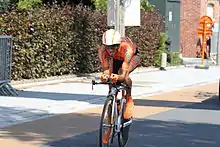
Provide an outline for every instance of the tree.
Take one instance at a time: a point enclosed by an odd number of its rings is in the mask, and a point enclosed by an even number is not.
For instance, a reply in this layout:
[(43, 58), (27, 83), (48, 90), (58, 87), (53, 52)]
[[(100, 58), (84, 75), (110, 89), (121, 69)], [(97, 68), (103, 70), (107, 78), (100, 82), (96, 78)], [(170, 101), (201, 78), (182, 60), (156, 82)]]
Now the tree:
[(149, 3), (148, 0), (141, 0), (141, 9), (145, 11), (152, 11), (154, 7), (154, 6)]
[(17, 4), (18, 0), (0, 0), (0, 12), (9, 10), (15, 7), (16, 7), (16, 2)]
[(17, 3), (17, 8), (21, 10), (32, 10), (41, 6), (42, 4), (42, 0), (19, 0), (18, 5)]
[(102, 10), (107, 11), (107, 0), (92, 0), (93, 4), (94, 3), (96, 11), (97, 10)]
[[(108, 0), (92, 0), (92, 1), (94, 4), (96, 9), (98, 10), (102, 10), (106, 11), (107, 9), (107, 4)], [(149, 3), (148, 0), (141, 0), (141, 9), (145, 11), (152, 11), (154, 7), (154, 6)]]

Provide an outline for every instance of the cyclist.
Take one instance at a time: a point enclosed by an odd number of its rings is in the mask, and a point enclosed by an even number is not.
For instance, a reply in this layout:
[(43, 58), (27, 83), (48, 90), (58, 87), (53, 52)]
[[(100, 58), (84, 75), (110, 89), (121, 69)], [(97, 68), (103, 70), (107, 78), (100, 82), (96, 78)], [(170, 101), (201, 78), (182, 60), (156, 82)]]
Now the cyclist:
[[(125, 37), (121, 37), (120, 33), (117, 31), (113, 29), (109, 29), (103, 34), (102, 39), (102, 44), (98, 49), (98, 54), (101, 65), (103, 70), (103, 74), (101, 76), (101, 80), (103, 81), (107, 80), (108, 77), (112, 79), (113, 82), (125, 82), (129, 87), (131, 87), (126, 90), (126, 100), (127, 100), (125, 109), (124, 114), (124, 119), (128, 119), (132, 118), (132, 113), (134, 104), (132, 98), (131, 93), (132, 81), (129, 76), (129, 74), (137, 68), (141, 61), (141, 59), (137, 48), (136, 47), (129, 38)], [(108, 129), (103, 137), (103, 143), (106, 144), (108, 143), (108, 139), (110, 134), (110, 129)]]

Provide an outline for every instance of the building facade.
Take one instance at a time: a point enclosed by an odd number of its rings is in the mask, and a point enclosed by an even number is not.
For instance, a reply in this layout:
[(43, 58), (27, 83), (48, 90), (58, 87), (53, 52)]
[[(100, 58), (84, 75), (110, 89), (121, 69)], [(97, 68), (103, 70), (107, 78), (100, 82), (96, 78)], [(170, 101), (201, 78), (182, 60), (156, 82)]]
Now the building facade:
[(180, 52), (182, 53), (183, 57), (197, 57), (200, 51), (201, 51), (201, 47), (198, 45), (199, 41), (199, 38), (197, 34), (197, 30), (199, 26), (198, 22), (201, 17), (205, 15), (210, 16), (215, 22), (215, 27), (217, 27), (219, 23), (219, 13), (220, 9), (218, 0), (181, 0), (180, 9)]

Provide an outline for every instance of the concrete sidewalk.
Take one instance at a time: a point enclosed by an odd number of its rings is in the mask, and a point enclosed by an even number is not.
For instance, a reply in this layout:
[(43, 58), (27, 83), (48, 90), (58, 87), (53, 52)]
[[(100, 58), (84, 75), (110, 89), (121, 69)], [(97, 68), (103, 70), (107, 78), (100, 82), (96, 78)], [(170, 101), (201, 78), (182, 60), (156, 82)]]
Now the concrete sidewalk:
[[(54, 115), (63, 114), (80, 111), (89, 108), (98, 106), (103, 104), (105, 97), (107, 93), (107, 86), (101, 85), (94, 86), (94, 90), (92, 90), (91, 80), (93, 77), (90, 78), (85, 78), (66, 80), (62, 82), (64, 83), (59, 83), (48, 85), (25, 88), (21, 91), (19, 91), (19, 96), (15, 97), (1, 97), (0, 110), (0, 128), (8, 127), (12, 125), (35, 120), (49, 117)], [(210, 67), (210, 69), (206, 70), (191, 68), (180, 68), (164, 71), (156, 71), (148, 72), (148, 70), (142, 70), (138, 72), (133, 73), (131, 76), (133, 80), (133, 89), (132, 93), (134, 99), (141, 97), (144, 97), (169, 91), (171, 91), (179, 89), (197, 84), (202, 84), (213, 83), (217, 82), (220, 77), (220, 67)]]

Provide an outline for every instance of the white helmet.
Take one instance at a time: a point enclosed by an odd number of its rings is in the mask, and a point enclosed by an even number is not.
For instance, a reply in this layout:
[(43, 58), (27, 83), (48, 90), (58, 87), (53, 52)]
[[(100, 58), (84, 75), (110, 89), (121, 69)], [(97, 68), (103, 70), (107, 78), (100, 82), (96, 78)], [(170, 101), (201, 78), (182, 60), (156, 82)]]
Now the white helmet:
[(102, 43), (105, 45), (111, 45), (120, 44), (120, 42), (121, 36), (119, 32), (113, 29), (110, 29), (108, 30), (103, 34), (102, 39)]

